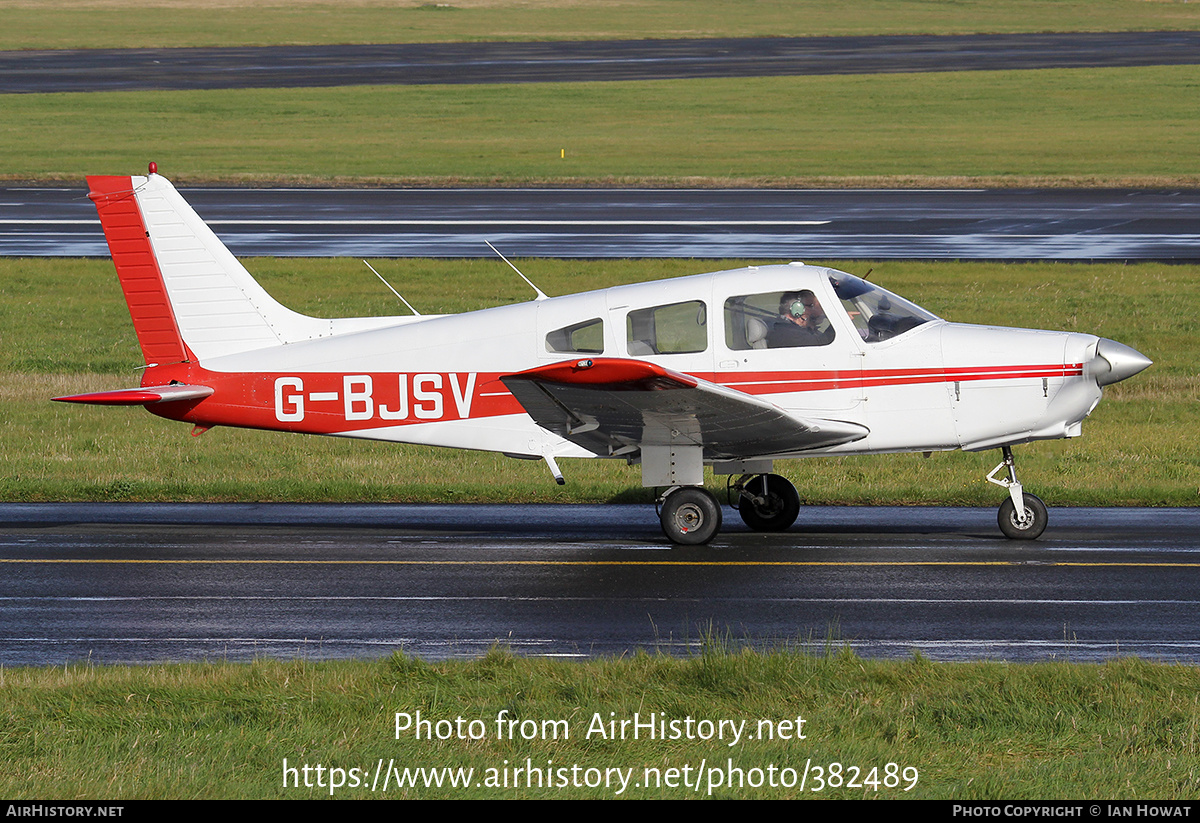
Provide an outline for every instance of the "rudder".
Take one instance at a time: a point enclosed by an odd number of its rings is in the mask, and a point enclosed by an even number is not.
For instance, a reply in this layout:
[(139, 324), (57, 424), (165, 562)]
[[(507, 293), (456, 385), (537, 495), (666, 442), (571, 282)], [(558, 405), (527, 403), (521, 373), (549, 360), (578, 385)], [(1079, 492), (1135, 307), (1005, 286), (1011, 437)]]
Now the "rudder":
[(146, 363), (151, 365), (181, 362), (189, 359), (183, 340), (134, 195), (136, 179), (130, 177), (92, 176), (87, 178), (90, 198), (96, 205), (104, 232)]

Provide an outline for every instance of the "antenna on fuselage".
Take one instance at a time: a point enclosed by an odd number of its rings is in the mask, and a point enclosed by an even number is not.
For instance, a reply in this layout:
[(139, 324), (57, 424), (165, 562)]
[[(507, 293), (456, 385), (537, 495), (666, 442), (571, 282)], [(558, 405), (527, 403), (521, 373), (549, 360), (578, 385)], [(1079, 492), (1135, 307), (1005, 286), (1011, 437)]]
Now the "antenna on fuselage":
[(392, 292), (415, 316), (420, 316), (420, 313), (396, 290), (388, 283), (370, 263), (363, 259), (364, 263)]
[(534, 284), (513, 264), (497, 249), (488, 240), (483, 241), (507, 264), (537, 293), (537, 300), (547, 299), (548, 296), (543, 292)]

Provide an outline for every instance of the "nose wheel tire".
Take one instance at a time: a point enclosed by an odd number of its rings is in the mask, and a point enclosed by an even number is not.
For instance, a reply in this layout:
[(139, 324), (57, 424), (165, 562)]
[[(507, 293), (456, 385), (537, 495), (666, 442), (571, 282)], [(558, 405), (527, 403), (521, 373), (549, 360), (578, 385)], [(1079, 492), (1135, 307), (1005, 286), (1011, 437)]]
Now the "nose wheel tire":
[(753, 477), (742, 485), (737, 501), (737, 509), (745, 524), (753, 530), (763, 532), (777, 532), (787, 530), (795, 521), (800, 511), (800, 499), (797, 491), (790, 481), (778, 474), (765, 474)]
[(1048, 514), (1045, 504), (1036, 495), (1022, 493), (1022, 497), (1025, 510), (1024, 517), (1018, 517), (1015, 506), (1011, 498), (1004, 500), (999, 509), (998, 516), (998, 524), (1005, 536), (1011, 539), (1026, 540), (1035, 539), (1041, 535), (1047, 526)]
[(715, 497), (705, 489), (696, 487), (684, 487), (671, 492), (661, 504), (660, 520), (664, 533), (673, 543), (685, 545), (700, 545), (708, 543), (719, 531), (722, 521), (721, 507)]

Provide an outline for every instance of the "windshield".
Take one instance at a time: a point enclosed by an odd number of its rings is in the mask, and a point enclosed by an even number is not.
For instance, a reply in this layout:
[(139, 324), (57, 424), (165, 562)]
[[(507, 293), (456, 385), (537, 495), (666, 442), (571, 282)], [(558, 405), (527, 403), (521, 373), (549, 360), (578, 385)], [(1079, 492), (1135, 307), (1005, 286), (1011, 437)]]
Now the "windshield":
[(856, 277), (839, 271), (830, 270), (830, 283), (863, 340), (869, 343), (883, 341), (904, 333), (924, 323), (939, 318), (910, 301)]

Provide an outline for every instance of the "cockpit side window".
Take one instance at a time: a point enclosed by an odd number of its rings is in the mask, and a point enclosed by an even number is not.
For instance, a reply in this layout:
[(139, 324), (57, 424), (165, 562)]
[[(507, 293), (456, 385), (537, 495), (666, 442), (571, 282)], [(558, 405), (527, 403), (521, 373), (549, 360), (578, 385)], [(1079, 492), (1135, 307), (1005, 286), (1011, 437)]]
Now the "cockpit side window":
[(732, 297), (724, 302), (725, 344), (732, 350), (818, 346), (829, 345), (835, 338), (835, 331), (818, 298), (812, 290), (801, 289), (792, 291), (780, 291)]
[(701, 352), (707, 350), (707, 315), (706, 304), (701, 301), (690, 301), (630, 311), (627, 316), (627, 335), (628, 353), (633, 357), (655, 354), (690, 353)]
[(545, 345), (548, 352), (563, 353), (603, 354), (603, 319), (594, 318), (549, 332), (546, 336)]
[(893, 338), (929, 321), (936, 320), (936, 316), (913, 303), (888, 291), (848, 274), (830, 271), (830, 283), (862, 339), (868, 343), (879, 342)]

